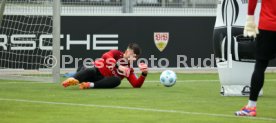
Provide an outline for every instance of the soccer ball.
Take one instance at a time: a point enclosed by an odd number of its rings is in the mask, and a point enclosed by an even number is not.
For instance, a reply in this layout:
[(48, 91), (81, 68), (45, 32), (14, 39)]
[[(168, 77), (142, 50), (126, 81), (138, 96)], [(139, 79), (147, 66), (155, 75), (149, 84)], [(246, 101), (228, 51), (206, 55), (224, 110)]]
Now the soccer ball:
[(162, 72), (160, 76), (160, 80), (161, 84), (162, 84), (166, 87), (170, 87), (174, 85), (176, 82), (177, 77), (175, 72), (174, 72), (170, 70), (166, 70)]

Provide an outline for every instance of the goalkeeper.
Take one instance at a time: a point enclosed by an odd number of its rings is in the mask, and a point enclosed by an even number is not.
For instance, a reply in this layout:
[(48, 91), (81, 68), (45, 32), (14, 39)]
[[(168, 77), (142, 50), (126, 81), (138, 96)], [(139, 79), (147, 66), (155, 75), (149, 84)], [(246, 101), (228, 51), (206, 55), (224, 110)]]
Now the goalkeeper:
[(254, 13), (258, 0), (249, 0), (248, 7), (248, 14), (246, 22), (244, 29), (244, 35), (247, 36), (253, 37), (257, 37), (256, 42), (256, 62), (253, 74), (252, 73), (251, 83), (250, 96), (248, 102), (248, 104), (244, 106), (241, 110), (234, 113), (238, 116), (256, 116), (256, 108), (258, 96), (260, 91), (264, 84), (264, 74), (270, 60), (275, 58), (276, 50), (276, 9), (275, 4), (276, 6), (276, 0), (262, 0), (261, 3), (261, 10), (259, 22), (259, 27), (255, 24), (254, 19)]
[(128, 47), (124, 53), (118, 50), (111, 50), (103, 54), (101, 59), (96, 60), (93, 64), (94, 64), (94, 67), (89, 68), (85, 68), (79, 71), (72, 77), (67, 79), (61, 84), (65, 87), (66, 87), (74, 85), (79, 85), (80, 89), (101, 88), (114, 88), (120, 85), (122, 79), (127, 78), (132, 87), (136, 88), (140, 88), (143, 84), (148, 72), (148, 68), (147, 64), (143, 63), (141, 63), (138, 65), (142, 73), (138, 79), (135, 74), (133, 69), (130, 64), (131, 62), (133, 63), (138, 58), (141, 53), (141, 50), (139, 46), (135, 43), (129, 43)]

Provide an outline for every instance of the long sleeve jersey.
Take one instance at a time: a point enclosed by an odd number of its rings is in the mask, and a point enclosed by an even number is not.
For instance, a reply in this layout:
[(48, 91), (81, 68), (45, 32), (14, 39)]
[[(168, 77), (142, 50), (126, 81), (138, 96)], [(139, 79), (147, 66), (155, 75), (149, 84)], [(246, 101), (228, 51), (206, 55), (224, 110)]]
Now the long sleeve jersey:
[[(116, 76), (122, 79), (123, 79), (126, 77), (118, 73), (118, 71), (116, 67), (111, 67), (113, 68), (108, 67), (109, 64), (108, 63), (112, 62), (116, 62), (120, 59), (123, 59), (123, 52), (122, 52), (118, 50), (111, 50), (103, 54), (101, 59), (96, 60), (94, 63), (95, 67), (99, 69), (100, 73), (104, 76)], [(120, 64), (131, 69), (129, 77), (127, 77), (127, 79), (132, 86), (132, 87), (136, 88), (140, 88), (143, 84), (146, 77), (147, 76), (141, 75), (138, 78), (134, 72), (133, 68), (130, 68), (129, 64)]]
[[(272, 31), (276, 31), (276, 0), (262, 0), (261, 3), (261, 9), (259, 21), (259, 26), (258, 28), (260, 29)], [(249, 0), (248, 7), (248, 15), (254, 15), (256, 6), (258, 1), (259, 0)]]

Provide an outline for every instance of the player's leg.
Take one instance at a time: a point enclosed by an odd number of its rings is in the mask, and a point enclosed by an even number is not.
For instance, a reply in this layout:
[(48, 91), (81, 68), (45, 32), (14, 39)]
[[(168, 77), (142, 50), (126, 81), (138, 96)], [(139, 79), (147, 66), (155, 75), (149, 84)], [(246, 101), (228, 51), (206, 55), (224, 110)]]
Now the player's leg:
[(276, 38), (276, 32), (261, 30), (260, 29), (260, 33), (257, 38), (256, 51), (256, 62), (253, 74), (252, 73), (251, 84), (250, 95), (249, 99), (248, 104), (241, 109), (241, 110), (236, 112), (235, 114), (238, 116), (256, 116), (256, 106), (259, 93), (263, 86), (264, 85), (265, 71), (269, 63), (269, 60), (274, 58), (275, 57), (276, 47), (276, 42), (275, 44)]
[(114, 77), (105, 77), (97, 81), (91, 82), (85, 82), (80, 84), (80, 89), (84, 89), (95, 88), (114, 88), (120, 85), (121, 81), (122, 80), (118, 77), (112, 76)]
[(97, 81), (103, 78), (103, 77), (98, 70), (99, 69), (92, 67), (94, 68), (89, 68), (83, 69), (79, 71), (72, 77), (65, 80), (62, 84), (65, 88), (66, 87), (73, 85), (76, 85), (83, 82), (88, 82)]
[(78, 67), (76, 71), (77, 72), (87, 69), (85, 66), (86, 65), (82, 65)]
[(248, 102), (249, 103), (240, 110), (235, 113), (237, 116), (256, 116), (256, 106), (259, 93), (263, 86), (264, 82), (265, 71), (268, 65), (269, 61), (270, 60), (256, 60), (256, 62), (253, 74), (252, 75), (251, 81), (250, 96)]
[(269, 60), (256, 60), (255, 68), (253, 74), (252, 73), (251, 84), (250, 95), (249, 100), (248, 107), (255, 107), (256, 105), (255, 101), (256, 102), (257, 101), (259, 93), (263, 86), (264, 82), (265, 75), (265, 71), (269, 63)]
[(79, 66), (76, 71), (72, 72), (65, 73), (64, 76), (65, 77), (69, 77), (67, 78), (75, 76), (76, 73), (82, 70), (86, 69), (86, 67), (82, 65), (83, 66)]
[(258, 98), (259, 93), (262, 88), (264, 84), (265, 75), (265, 71), (268, 66), (270, 60), (275, 58), (276, 48), (276, 32), (272, 31), (260, 30), (260, 33), (257, 38), (256, 49), (256, 62), (253, 74), (252, 73), (251, 84), (251, 88), (248, 106), (251, 107), (255, 107), (256, 105), (255, 101), (256, 102)]

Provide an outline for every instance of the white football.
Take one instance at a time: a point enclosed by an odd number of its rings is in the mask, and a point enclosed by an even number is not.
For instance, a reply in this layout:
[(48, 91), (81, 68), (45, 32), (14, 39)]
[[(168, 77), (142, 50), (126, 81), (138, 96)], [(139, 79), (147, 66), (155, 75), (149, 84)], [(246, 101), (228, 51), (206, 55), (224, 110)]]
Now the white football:
[(162, 84), (166, 87), (170, 87), (173, 86), (176, 82), (177, 77), (175, 72), (170, 70), (166, 70), (162, 72), (160, 76), (160, 80), (161, 84)]

